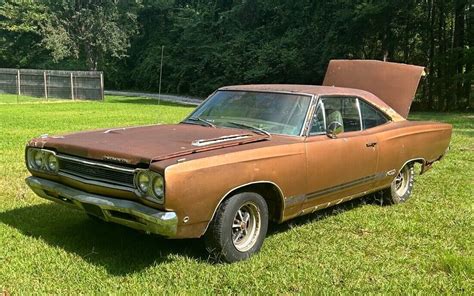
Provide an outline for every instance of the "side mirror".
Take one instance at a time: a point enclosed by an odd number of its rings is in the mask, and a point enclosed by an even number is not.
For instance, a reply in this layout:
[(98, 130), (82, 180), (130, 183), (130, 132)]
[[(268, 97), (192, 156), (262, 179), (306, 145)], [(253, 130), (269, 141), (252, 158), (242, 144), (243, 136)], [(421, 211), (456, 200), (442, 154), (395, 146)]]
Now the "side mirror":
[(326, 135), (330, 138), (337, 138), (337, 135), (343, 132), (343, 127), (341, 123), (336, 121), (332, 121), (328, 126), (326, 130)]

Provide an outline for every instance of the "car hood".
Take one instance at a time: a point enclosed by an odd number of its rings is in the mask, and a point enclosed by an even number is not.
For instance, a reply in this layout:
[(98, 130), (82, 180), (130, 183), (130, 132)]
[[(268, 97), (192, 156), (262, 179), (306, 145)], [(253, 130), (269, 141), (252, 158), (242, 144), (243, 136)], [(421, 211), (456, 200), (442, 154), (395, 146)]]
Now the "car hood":
[(108, 162), (132, 165), (143, 163), (149, 164), (155, 161), (179, 157), (192, 154), (234, 146), (269, 140), (270, 136), (258, 134), (248, 130), (229, 128), (216, 128), (187, 124), (178, 124), (174, 125), (156, 125), (110, 129), (76, 133), (62, 136), (44, 136), (31, 140), (28, 146), (43, 148), (48, 148), (61, 153), (90, 159), (103, 160)]

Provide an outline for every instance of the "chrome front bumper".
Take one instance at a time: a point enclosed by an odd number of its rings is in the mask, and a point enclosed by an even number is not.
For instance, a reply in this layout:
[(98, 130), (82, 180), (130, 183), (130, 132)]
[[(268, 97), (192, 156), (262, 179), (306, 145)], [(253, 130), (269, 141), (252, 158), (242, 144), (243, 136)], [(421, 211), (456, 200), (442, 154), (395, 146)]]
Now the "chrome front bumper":
[(69, 187), (61, 184), (37, 177), (28, 177), (25, 181), (32, 190), (39, 196), (46, 199), (63, 204), (82, 210), (103, 220), (123, 225), (146, 232), (158, 234), (167, 237), (171, 237), (175, 235), (177, 231), (178, 218), (175, 212), (167, 212), (158, 210), (133, 201), (113, 198), (92, 194)]

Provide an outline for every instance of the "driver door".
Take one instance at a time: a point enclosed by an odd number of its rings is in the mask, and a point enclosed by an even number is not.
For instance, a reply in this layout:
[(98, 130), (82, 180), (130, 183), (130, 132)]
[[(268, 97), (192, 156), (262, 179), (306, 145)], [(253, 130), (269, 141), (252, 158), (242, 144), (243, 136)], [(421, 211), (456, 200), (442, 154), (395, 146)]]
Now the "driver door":
[[(325, 97), (320, 100), (314, 116), (310, 136), (306, 138), (307, 177), (306, 200), (303, 208), (327, 205), (328, 202), (337, 201), (343, 198), (367, 191), (375, 184), (375, 176), (378, 154), (375, 136), (369, 135), (362, 130), (358, 99), (353, 97)], [(333, 139), (326, 135), (326, 128), (333, 122), (339, 122), (344, 130)]]

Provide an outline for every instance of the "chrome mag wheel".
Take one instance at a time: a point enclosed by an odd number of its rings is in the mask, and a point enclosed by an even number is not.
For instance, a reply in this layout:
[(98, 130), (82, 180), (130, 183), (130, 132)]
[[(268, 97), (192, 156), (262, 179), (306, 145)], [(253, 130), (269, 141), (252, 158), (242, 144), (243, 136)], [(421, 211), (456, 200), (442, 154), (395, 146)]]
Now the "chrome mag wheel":
[(267, 232), (269, 219), (268, 205), (263, 197), (259, 194), (255, 192), (240, 192), (224, 200), (216, 211), (215, 215), (208, 228), (204, 237), (206, 245), (206, 249), (216, 261), (233, 262), (246, 260), (261, 249)]
[(410, 168), (409, 166), (405, 166), (399, 173), (396, 177), (395, 180), (395, 185), (396, 193), (400, 196), (404, 196), (407, 191), (409, 187), (410, 179)]
[(245, 252), (251, 249), (255, 244), (259, 236), (261, 227), (261, 217), (259, 209), (257, 205), (250, 201), (241, 206), (237, 211), (234, 218), (232, 226), (232, 240), (233, 244), (237, 250), (241, 252)]
[(386, 204), (398, 204), (407, 201), (410, 197), (413, 189), (414, 183), (414, 163), (408, 163), (400, 170), (398, 174), (393, 180), (390, 187), (383, 190), (382, 191), (383, 202)]

